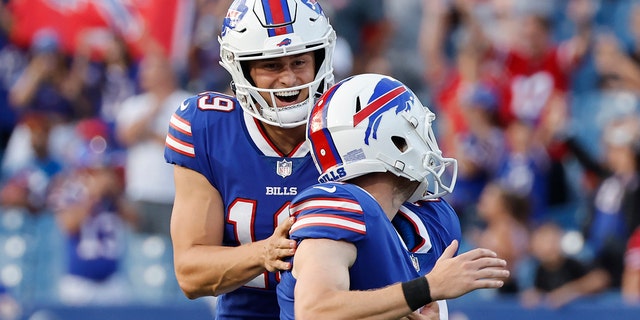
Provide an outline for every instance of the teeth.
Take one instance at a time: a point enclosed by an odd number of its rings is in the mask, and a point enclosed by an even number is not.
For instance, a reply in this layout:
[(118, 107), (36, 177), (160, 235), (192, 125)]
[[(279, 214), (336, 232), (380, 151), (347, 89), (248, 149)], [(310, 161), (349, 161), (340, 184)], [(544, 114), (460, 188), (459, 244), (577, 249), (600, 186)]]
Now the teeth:
[(274, 95), (282, 97), (294, 96), (299, 94), (300, 92), (300, 90), (294, 90), (292, 91), (285, 91), (274, 93)]

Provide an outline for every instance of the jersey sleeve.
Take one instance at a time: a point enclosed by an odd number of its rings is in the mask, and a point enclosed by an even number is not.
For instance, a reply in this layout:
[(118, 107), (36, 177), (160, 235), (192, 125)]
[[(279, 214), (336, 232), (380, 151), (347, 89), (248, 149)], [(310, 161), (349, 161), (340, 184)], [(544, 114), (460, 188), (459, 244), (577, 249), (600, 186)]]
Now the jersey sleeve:
[(169, 123), (168, 133), (165, 142), (165, 149), (164, 156), (167, 163), (178, 165), (191, 169), (202, 174), (208, 178), (212, 177), (212, 170), (208, 155), (214, 146), (214, 141), (219, 135), (215, 129), (218, 125), (219, 116), (221, 112), (217, 112), (222, 108), (201, 108), (198, 101), (204, 101), (204, 106), (210, 106), (206, 101), (215, 101), (222, 100), (233, 106), (233, 98), (216, 92), (204, 92), (186, 99), (179, 105), (171, 117)]
[(168, 133), (165, 142), (165, 159), (168, 163), (175, 164), (195, 169), (196, 163), (196, 154), (195, 145), (196, 137), (194, 137), (194, 127), (198, 124), (193, 120), (196, 118), (197, 108), (196, 100), (193, 96), (184, 100), (170, 118)]
[(331, 183), (314, 186), (305, 190), (294, 199), (290, 207), (290, 214), (297, 218), (290, 231), (290, 238), (299, 241), (306, 238), (321, 238), (356, 243), (365, 237), (367, 231), (363, 209), (354, 196), (348, 191), (341, 188), (340, 184)]

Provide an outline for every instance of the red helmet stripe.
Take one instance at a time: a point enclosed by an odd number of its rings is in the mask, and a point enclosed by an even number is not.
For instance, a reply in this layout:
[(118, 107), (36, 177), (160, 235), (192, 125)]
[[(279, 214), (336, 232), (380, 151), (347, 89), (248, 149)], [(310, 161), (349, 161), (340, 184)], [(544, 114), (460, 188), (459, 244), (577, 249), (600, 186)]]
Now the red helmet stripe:
[(265, 11), (265, 15), (266, 21), (268, 25), (283, 25), (283, 26), (274, 28), (269, 30), (269, 36), (274, 36), (287, 34), (293, 32), (293, 29), (291, 25), (292, 20), (288, 5), (286, 0), (263, 0), (263, 4)]
[(406, 86), (400, 86), (383, 95), (378, 98), (370, 103), (364, 108), (353, 116), (354, 123), (354, 127), (358, 125), (362, 121), (381, 108), (391, 101), (407, 91)]
[(341, 85), (337, 84), (324, 93), (313, 108), (309, 120), (308, 135), (313, 152), (322, 170), (323, 171), (336, 165), (340, 162), (340, 158), (326, 123), (327, 109), (325, 106), (331, 99), (337, 88)]

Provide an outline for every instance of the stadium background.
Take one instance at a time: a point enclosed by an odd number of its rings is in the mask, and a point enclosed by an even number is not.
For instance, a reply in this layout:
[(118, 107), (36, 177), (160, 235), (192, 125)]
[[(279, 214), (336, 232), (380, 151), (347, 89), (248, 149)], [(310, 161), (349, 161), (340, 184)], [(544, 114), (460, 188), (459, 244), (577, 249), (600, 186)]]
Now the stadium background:
[[(43, 30), (56, 32), (54, 46), (73, 60), (78, 50), (78, 39), (89, 32), (92, 62), (100, 62), (102, 55), (101, 38), (107, 33), (120, 34), (135, 64), (144, 54), (150, 41), (161, 47), (177, 74), (180, 87), (193, 93), (206, 90), (227, 91), (229, 76), (217, 65), (218, 53), (216, 35), (230, 0), (163, 0), (153, 1), (131, 0), (3, 0), (3, 26), (10, 17), (13, 23), (0, 45), (0, 71), (3, 83), (0, 107), (3, 134), (2, 159), (10, 158), (7, 142), (11, 131), (25, 119), (8, 102), (9, 80), (20, 74), (28, 63)], [(551, 20), (551, 40), (558, 45), (576, 35), (575, 17), (569, 15), (571, 4), (587, 3), (594, 10), (588, 23), (592, 31), (613, 35), (625, 52), (632, 57), (635, 47), (633, 15), (638, 15), (634, 0), (562, 0), (558, 1), (490, 0), (409, 0), (397, 1), (319, 0), (341, 38), (335, 57), (336, 74), (338, 78), (365, 71), (387, 73), (406, 83), (427, 102), (440, 119), (446, 116), (438, 98), (438, 85), (433, 78), (439, 66), (420, 48), (424, 44), (423, 9), (441, 10), (451, 17), (438, 44), (441, 58), (449, 65), (456, 59), (465, 35), (465, 24), (459, 13), (454, 10), (456, 3), (474, 3), (483, 26), (498, 39), (510, 33), (486, 16), (490, 10), (518, 13), (541, 13)], [(126, 244), (119, 274), (129, 282), (132, 298), (123, 305), (74, 306), (61, 303), (57, 297), (57, 284), (64, 272), (64, 251), (63, 236), (50, 209), (46, 207), (34, 212), (25, 207), (1, 205), (0, 210), (0, 281), (5, 289), (0, 300), (0, 319), (211, 319), (214, 299), (187, 300), (180, 291), (172, 271), (170, 240), (166, 234), (143, 234), (129, 226), (124, 229)], [(449, 302), (450, 319), (501, 319), (509, 317), (520, 319), (638, 319), (640, 306), (623, 302), (619, 288), (611, 288), (574, 302), (557, 310), (547, 307), (523, 308), (517, 295), (506, 295), (491, 291), (476, 292)], [(587, 152), (600, 160), (603, 156), (600, 141), (604, 118), (617, 111), (638, 117), (637, 96), (640, 86), (630, 84), (613, 93), (600, 87), (597, 67), (588, 54), (570, 74), (566, 92), (569, 114), (564, 132), (569, 132), (586, 146)], [(574, 157), (563, 158), (568, 185), (564, 204), (548, 208), (568, 234), (575, 236), (584, 221), (590, 196), (584, 189), (585, 171)], [(586, 259), (579, 237), (572, 241), (574, 256)], [(522, 283), (530, 282), (532, 264), (523, 263)], [(0, 187), (5, 185), (13, 178), (3, 165)], [(9, 48), (20, 57), (13, 60), (2, 59)], [(463, 250), (475, 244), (467, 238)]]

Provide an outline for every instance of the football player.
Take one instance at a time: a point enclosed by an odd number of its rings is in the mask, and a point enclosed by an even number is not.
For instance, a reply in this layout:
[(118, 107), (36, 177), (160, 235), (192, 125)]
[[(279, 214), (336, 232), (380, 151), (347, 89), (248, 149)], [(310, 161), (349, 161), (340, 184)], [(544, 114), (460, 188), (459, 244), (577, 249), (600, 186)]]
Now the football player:
[[(436, 199), (452, 190), (455, 179), (446, 181), (444, 173), (447, 167), (457, 167), (454, 159), (442, 157), (431, 128), (435, 115), (422, 105), (410, 89), (395, 79), (383, 75), (363, 74), (344, 80), (331, 87), (319, 100), (310, 113), (306, 132), (311, 154), (320, 175), (320, 183), (302, 191), (293, 200), (289, 210), (296, 219), (289, 236), (298, 243), (291, 270), (283, 271), (277, 291), (281, 310), (281, 319), (324, 319), (347, 318), (387, 319), (404, 317), (433, 319), (438, 317), (437, 308), (425, 307), (434, 301), (456, 297), (479, 288), (499, 288), (509, 273), (505, 268), (506, 262), (487, 249), (475, 249), (452, 258), (458, 246), (456, 240), (451, 243), (426, 276), (420, 276), (421, 263), (410, 253), (416, 248), (430, 246), (421, 241), (412, 242), (400, 239), (392, 221), (399, 211), (406, 215), (406, 221), (423, 221), (422, 217), (415, 217), (411, 210), (429, 203), (412, 204), (420, 200)], [(413, 247), (408, 251), (407, 242)]]
[(318, 175), (305, 144), (305, 126), (308, 113), (314, 102), (333, 83), (332, 58), (336, 35), (317, 1), (283, 0), (236, 0), (231, 5), (224, 20), (219, 40), (221, 48), (221, 63), (232, 76), (232, 86), (235, 96), (206, 92), (185, 100), (171, 118), (166, 143), (165, 160), (174, 165), (176, 192), (171, 224), (175, 271), (180, 286), (187, 297), (218, 296), (215, 316), (219, 319), (279, 319), (279, 311), (275, 290), (277, 280), (275, 271), (288, 269), (290, 264), (282, 260), (294, 253), (295, 242), (286, 238), (292, 222), (287, 207), (298, 192), (316, 182)]

